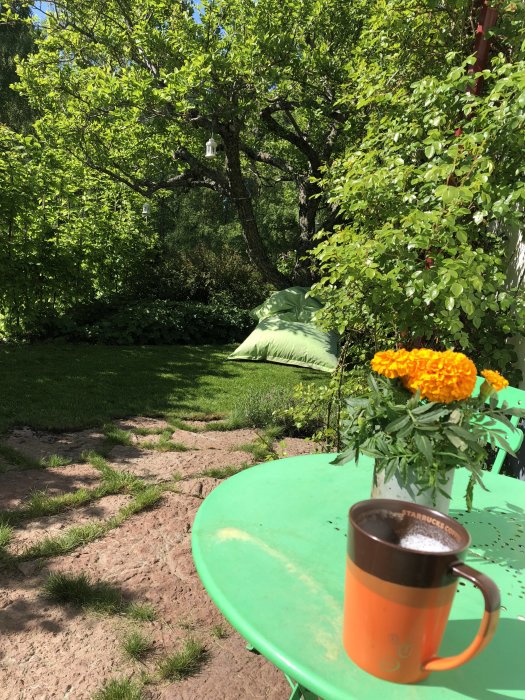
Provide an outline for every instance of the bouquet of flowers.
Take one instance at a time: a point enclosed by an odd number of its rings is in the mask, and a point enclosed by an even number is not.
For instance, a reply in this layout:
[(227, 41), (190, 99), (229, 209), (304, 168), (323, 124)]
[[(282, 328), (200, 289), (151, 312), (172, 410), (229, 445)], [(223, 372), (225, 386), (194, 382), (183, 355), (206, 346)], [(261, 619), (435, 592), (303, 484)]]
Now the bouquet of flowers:
[(505, 427), (517, 431), (507, 416), (525, 416), (525, 410), (510, 407), (503, 401), (500, 406), (496, 393), (509, 384), (497, 371), (482, 370), (484, 380), (477, 396), (472, 395), (476, 385), (477, 373), (474, 363), (462, 353), (424, 349), (377, 352), (370, 364), (375, 373), (368, 377), (369, 396), (348, 399), (349, 418), (343, 423), (342, 440), (345, 449), (334, 462), (340, 464), (350, 460), (358, 461), (361, 454), (375, 458), (374, 481), (382, 470), (386, 482), (394, 476), (404, 482), (415, 481), (420, 493), (430, 491), (434, 500), (437, 492), (449, 497), (443, 489), (451, 469), (465, 466), (471, 473), (466, 494), (467, 509), (471, 508), (474, 483), (478, 483), (484, 488), (481, 475), (487, 460), (489, 448), (502, 448), (510, 454), (514, 454), (505, 437)]

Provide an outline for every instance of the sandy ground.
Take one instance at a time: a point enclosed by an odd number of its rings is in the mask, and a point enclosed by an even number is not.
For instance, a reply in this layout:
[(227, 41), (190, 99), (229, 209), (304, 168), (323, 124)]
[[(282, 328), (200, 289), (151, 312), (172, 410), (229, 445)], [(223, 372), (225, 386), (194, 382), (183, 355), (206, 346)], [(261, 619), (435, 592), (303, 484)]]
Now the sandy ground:
[[(134, 436), (132, 446), (114, 446), (105, 458), (112, 468), (131, 472), (148, 482), (163, 484), (177, 478), (176, 491), (165, 491), (157, 506), (136, 514), (98, 540), (78, 548), (67, 555), (27, 561), (17, 561), (16, 556), (45, 537), (60, 535), (73, 526), (107, 520), (132, 498), (125, 494), (110, 495), (63, 513), (20, 522), (6, 551), (15, 556), (14, 563), (0, 570), (0, 700), (89, 700), (109, 679), (155, 677), (157, 660), (177, 649), (189, 635), (206, 645), (207, 658), (198, 673), (178, 682), (156, 681), (143, 687), (143, 699), (182, 700), (286, 700), (291, 692), (284, 676), (263, 658), (246, 650), (244, 640), (226, 623), (205, 592), (195, 571), (190, 547), (192, 521), (202, 501), (221, 481), (203, 472), (254, 462), (250, 453), (240, 449), (258, 438), (253, 430), (210, 431), (200, 422), (191, 425), (195, 432), (175, 430), (171, 439), (187, 448), (184, 452), (160, 452), (142, 447), (145, 441), (155, 442), (155, 436)], [(5, 442), (12, 448), (37, 460), (58, 454), (74, 461), (69, 466), (21, 471), (11, 465), (0, 476), (0, 509), (17, 509), (33, 491), (46, 491), (50, 496), (73, 492), (80, 488), (94, 489), (100, 482), (100, 472), (80, 460), (83, 451), (102, 449), (105, 437), (93, 430), (59, 435), (23, 428), (13, 431)], [(152, 604), (157, 614), (154, 622), (135, 622), (123, 615), (102, 615), (65, 605), (53, 604), (42, 595), (41, 586), (51, 572), (85, 573), (92, 580), (102, 580), (119, 587), (126, 601)], [(124, 634), (138, 628), (153, 640), (153, 649), (143, 662), (126, 659), (121, 646)], [(313, 444), (297, 439), (289, 439), (276, 446), (278, 453), (290, 456), (314, 451)], [(125, 430), (167, 428), (167, 424), (147, 417), (118, 422)], [(216, 625), (223, 625), (227, 636), (219, 639), (212, 631)]]

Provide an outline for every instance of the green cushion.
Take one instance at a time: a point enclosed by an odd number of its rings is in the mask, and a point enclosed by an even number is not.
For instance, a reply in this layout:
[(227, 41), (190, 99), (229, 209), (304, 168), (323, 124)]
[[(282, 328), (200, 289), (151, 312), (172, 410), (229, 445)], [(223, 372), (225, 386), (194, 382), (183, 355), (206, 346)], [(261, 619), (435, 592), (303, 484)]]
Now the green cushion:
[(317, 328), (313, 324), (289, 321), (276, 317), (263, 319), (246, 340), (229, 356), (229, 360), (262, 360), (279, 363), (295, 365), (322, 371), (331, 372), (336, 369), (338, 361), (338, 336), (333, 332), (325, 332)]
[(297, 286), (273, 293), (267, 300), (253, 311), (258, 320), (260, 321), (266, 318), (277, 316), (282, 319), (290, 321), (297, 321), (307, 323), (312, 321), (313, 315), (323, 306), (316, 299), (309, 297), (305, 297), (310, 288)]

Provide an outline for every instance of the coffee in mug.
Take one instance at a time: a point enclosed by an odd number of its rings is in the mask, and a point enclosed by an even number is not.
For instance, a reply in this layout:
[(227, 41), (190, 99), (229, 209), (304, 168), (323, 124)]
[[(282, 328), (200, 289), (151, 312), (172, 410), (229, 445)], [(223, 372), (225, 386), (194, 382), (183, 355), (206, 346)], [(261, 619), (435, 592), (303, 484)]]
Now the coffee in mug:
[[(440, 512), (412, 503), (387, 499), (371, 499), (355, 504), (350, 510), (344, 611), (343, 642), (347, 653), (358, 666), (377, 677), (399, 683), (412, 683), (424, 679), (433, 671), (452, 669), (468, 661), (484, 649), (494, 635), (499, 615), (500, 601), (499, 590), (491, 579), (466, 565), (463, 560), (470, 543), (470, 536), (463, 526)], [(437, 655), (460, 576), (467, 579), (480, 589), (484, 597), (485, 611), (476, 637), (468, 648), (455, 656), (442, 658)]]

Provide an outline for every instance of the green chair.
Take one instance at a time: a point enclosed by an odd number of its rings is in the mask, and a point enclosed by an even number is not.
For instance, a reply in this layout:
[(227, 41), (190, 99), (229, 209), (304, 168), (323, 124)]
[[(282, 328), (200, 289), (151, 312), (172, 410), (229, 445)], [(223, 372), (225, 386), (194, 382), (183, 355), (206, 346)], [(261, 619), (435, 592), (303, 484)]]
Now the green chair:
[[(523, 441), (523, 432), (518, 426), (519, 418), (512, 415), (509, 419), (511, 424), (516, 427), (514, 430), (502, 423), (500, 428), (503, 432), (503, 436), (514, 452), (518, 451)], [(523, 390), (509, 386), (497, 393), (499, 404), (506, 402), (509, 406), (521, 408), (525, 409), (525, 390)], [(507, 454), (503, 448), (497, 448), (497, 453), (491, 469), (495, 473), (500, 473), (503, 464)], [(478, 394), (481, 385), (485, 380), (478, 376), (474, 394)]]

